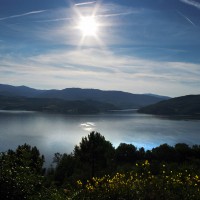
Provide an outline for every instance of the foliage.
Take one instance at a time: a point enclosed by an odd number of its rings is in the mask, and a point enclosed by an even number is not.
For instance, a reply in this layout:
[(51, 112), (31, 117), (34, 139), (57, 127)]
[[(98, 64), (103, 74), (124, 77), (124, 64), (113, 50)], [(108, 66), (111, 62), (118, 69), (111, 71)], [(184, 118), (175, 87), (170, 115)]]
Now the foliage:
[(104, 176), (100, 178), (93, 178), (84, 183), (78, 179), (77, 184), (80, 189), (76, 192), (76, 196), (72, 199), (95, 199), (104, 200), (109, 199), (116, 200), (123, 199), (130, 200), (134, 199), (143, 200), (149, 199), (150, 200), (161, 200), (159, 199), (167, 200), (169, 199), (174, 200), (178, 199), (189, 200), (195, 200), (200, 199), (200, 178), (198, 173), (198, 175), (191, 171), (185, 170), (178, 170), (172, 171), (167, 168), (165, 164), (160, 167), (160, 171), (157, 176), (152, 173), (150, 163), (146, 161), (140, 164), (136, 163), (136, 167), (134, 171), (127, 173), (117, 173), (113, 176)]
[(105, 139), (99, 132), (91, 132), (87, 137), (83, 137), (79, 145), (75, 146), (73, 153), (69, 154), (62, 154), (56, 153), (54, 158), (55, 168), (50, 167), (44, 175), (43, 164), (44, 158), (36, 147), (32, 147), (26, 144), (19, 146), (15, 151), (11, 150), (0, 154), (0, 195), (2, 199), (9, 200), (46, 200), (99, 199), (114, 199), (157, 200), (161, 199), (172, 200), (178, 199), (189, 200), (195, 200), (200, 199), (199, 191), (200, 189), (200, 145), (195, 145), (191, 147), (183, 143), (179, 143), (174, 146), (164, 144), (147, 151), (143, 148), (137, 149), (134, 145), (122, 143), (115, 149), (110, 142)]
[(134, 145), (130, 144), (121, 143), (117, 148), (115, 151), (115, 158), (116, 162), (120, 164), (121, 163), (132, 163), (136, 161), (137, 157), (136, 149), (137, 151), (137, 149)]
[(137, 161), (148, 160), (153, 163), (154, 173), (158, 167), (158, 164), (164, 162), (169, 163), (173, 163), (174, 166), (178, 167), (185, 164), (191, 168), (199, 168), (200, 164), (200, 145), (195, 145), (191, 147), (183, 143), (177, 143), (174, 147), (167, 144), (163, 144), (150, 150), (145, 151), (144, 148), (137, 149), (134, 145), (130, 144), (121, 143), (116, 149), (113, 148), (111, 143), (104, 138), (101, 134), (96, 132), (91, 132), (87, 137), (83, 137), (79, 145), (75, 146), (73, 154), (56, 154), (54, 160), (56, 161), (56, 165), (54, 175), (54, 180), (57, 186), (61, 186), (67, 184), (74, 185), (74, 182), (78, 179), (85, 180), (95, 176), (99, 177), (105, 174), (109, 174), (111, 175), (117, 172), (124, 172), (131, 171), (134, 167), (134, 165)]
[(76, 161), (72, 154), (63, 154), (57, 162), (57, 164), (55, 170), (54, 177), (55, 183), (57, 186), (61, 186), (66, 180), (67, 178), (68, 180), (68, 182), (74, 182), (71, 180), (75, 179), (74, 175), (76, 170)]
[(42, 171), (42, 166), (44, 161), (44, 157), (39, 155), (40, 154), (36, 147), (31, 148), (29, 145), (25, 144), (26, 145), (19, 146), (15, 152), (9, 149), (7, 153), (2, 153), (0, 157), (0, 162), (1, 166), (0, 173), (0, 190), (1, 198), (5, 199), (10, 199), (21, 200), (26, 199), (30, 196), (32, 196), (35, 192), (40, 190), (42, 186), (43, 178), (41, 175)]
[(80, 146), (75, 146), (74, 150), (74, 154), (75, 158), (79, 160), (82, 164), (87, 164), (91, 174), (89, 175), (93, 177), (96, 174), (100, 173), (100, 171), (106, 168), (108, 168), (111, 163), (110, 162), (113, 157), (114, 153), (114, 149), (111, 143), (110, 142), (105, 140), (104, 136), (97, 132), (92, 132), (86, 137), (82, 138), (82, 140), (79, 145)]

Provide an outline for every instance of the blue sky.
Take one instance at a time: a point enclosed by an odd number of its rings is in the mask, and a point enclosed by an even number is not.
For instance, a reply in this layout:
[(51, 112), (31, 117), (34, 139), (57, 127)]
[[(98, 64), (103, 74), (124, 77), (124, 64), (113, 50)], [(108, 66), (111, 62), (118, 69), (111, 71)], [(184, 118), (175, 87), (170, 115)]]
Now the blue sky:
[[(99, 1), (61, 0), (0, 0), (0, 83), (4, 84), (19, 85), (24, 85), (40, 89), (61, 89), (69, 87), (94, 88), (106, 90), (121, 90), (136, 93), (152, 93), (174, 97), (183, 95), (200, 93), (200, 0), (194, 0), (104, 0)], [(80, 16), (90, 16), (93, 12), (95, 19), (98, 24), (98, 30), (95, 37), (89, 36), (83, 38), (83, 33), (76, 27), (80, 20)]]

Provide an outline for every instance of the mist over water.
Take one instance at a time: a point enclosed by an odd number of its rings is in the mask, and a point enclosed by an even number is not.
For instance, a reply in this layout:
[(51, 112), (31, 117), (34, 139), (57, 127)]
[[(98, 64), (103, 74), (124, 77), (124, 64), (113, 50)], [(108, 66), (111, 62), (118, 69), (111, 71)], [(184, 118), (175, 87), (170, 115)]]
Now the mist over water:
[(14, 111), (8, 112), (0, 111), (0, 152), (10, 149), (14, 149), (19, 145), (26, 143), (37, 147), (41, 153), (45, 155), (45, 159), (48, 166), (52, 161), (55, 152), (64, 153), (68, 153), (72, 152), (75, 145), (79, 144), (81, 138), (88, 135), (92, 131), (97, 131), (99, 132), (116, 147), (122, 142), (134, 144), (137, 147), (143, 147), (146, 149), (150, 149), (161, 144), (166, 143), (172, 145), (183, 142), (191, 145), (196, 144), (200, 144), (200, 129), (199, 120), (182, 120), (161, 118), (149, 115), (134, 113), (116, 113), (93, 115), (88, 115), (70, 116), (58, 114), (47, 114), (35, 112), (12, 112)]

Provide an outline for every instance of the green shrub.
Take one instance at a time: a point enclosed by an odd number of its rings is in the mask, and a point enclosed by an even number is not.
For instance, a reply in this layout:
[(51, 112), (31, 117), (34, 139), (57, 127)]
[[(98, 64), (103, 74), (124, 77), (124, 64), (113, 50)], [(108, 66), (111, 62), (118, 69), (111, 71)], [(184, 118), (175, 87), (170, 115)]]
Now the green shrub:
[(192, 173), (187, 170), (179, 170), (171, 171), (164, 165), (161, 166), (160, 170), (156, 176), (152, 172), (150, 162), (146, 161), (140, 164), (137, 163), (134, 171), (126, 173), (117, 173), (113, 176), (104, 176), (100, 178), (93, 178), (85, 183), (83, 183), (79, 180), (76, 182), (79, 188), (76, 193), (73, 197), (73, 199), (91, 199), (108, 200), (106, 199), (118, 200), (122, 199), (131, 200), (135, 199), (136, 200), (161, 200), (159, 199), (168, 200), (175, 200), (179, 199), (188, 200), (196, 200), (200, 199), (200, 179), (199, 175)]

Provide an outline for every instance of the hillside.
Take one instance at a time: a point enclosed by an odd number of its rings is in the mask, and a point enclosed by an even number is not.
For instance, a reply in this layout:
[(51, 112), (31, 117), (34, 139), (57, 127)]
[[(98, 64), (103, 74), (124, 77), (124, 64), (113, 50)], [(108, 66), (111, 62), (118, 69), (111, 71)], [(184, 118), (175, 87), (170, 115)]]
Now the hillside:
[(90, 89), (70, 88), (66, 88), (68, 89), (60, 90), (51, 90), (40, 94), (39, 97), (46, 98), (52, 98), (56, 96), (58, 98), (68, 100), (86, 100), (90, 99), (91, 100), (104, 102), (109, 103), (111, 103), (116, 106), (122, 109), (131, 108), (139, 108), (139, 107), (156, 103), (164, 99), (165, 98), (159, 97), (155, 97), (148, 95), (139, 94), (135, 94), (119, 91), (105, 91), (94, 89)]
[(168, 100), (162, 101), (153, 105), (147, 106), (140, 109), (137, 111), (140, 113), (152, 114), (159, 115), (186, 116), (184, 115), (191, 116), (200, 117), (200, 95), (188, 95), (186, 96), (185, 96), (174, 98)]
[(0, 84), (0, 95), (9, 96), (18, 96), (31, 97), (35, 97), (40, 94), (44, 92), (46, 90), (39, 90), (25, 86), (14, 86), (10, 85)]
[(53, 113), (74, 114), (93, 114), (103, 112), (114, 109), (118, 109), (116, 107), (110, 104), (100, 102), (92, 101), (69, 101), (57, 99), (48, 99), (36, 98), (16, 97), (10, 97), (0, 96), (0, 110), (18, 110), (33, 111), (48, 112)]
[(83, 101), (90, 100), (95, 101), (112, 104), (120, 109), (134, 108), (138, 108), (159, 102), (160, 101), (167, 99), (169, 99), (169, 97), (165, 97), (156, 95), (149, 94), (151, 95), (145, 94), (134, 94), (126, 92), (118, 91), (106, 91), (95, 89), (90, 89), (72, 88), (68, 88), (61, 90), (39, 90), (31, 88), (24, 86), (17, 86), (6, 85), (0, 84), (0, 95), (9, 96), (18, 96), (38, 98), (51, 98), (56, 99), (54, 98), (70, 101)]

